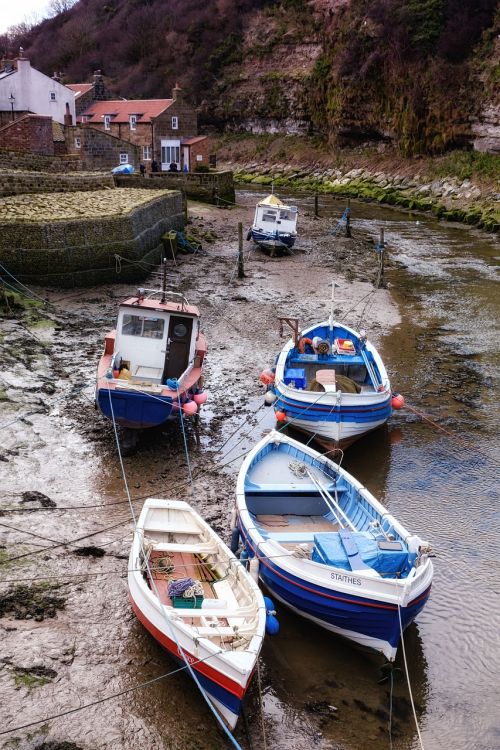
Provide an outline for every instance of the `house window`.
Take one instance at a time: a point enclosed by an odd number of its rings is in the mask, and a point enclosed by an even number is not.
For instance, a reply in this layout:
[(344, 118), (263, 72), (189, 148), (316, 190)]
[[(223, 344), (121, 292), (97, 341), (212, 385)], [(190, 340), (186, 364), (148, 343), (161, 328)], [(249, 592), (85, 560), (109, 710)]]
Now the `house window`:
[(111, 116), (109, 115), (104, 115), (104, 126), (105, 130), (110, 130)]
[(86, 115), (82, 115), (81, 118), (81, 120), (82, 124), (86, 122), (87, 122), (88, 118)]
[(76, 149), (80, 149), (81, 147), (81, 138), (79, 137), (75, 137), (75, 147)]
[(120, 164), (127, 164), (128, 162), (128, 153), (120, 153), (119, 157), (120, 159)]
[(174, 117), (176, 116), (172, 117), (172, 129), (178, 129), (179, 127), (179, 122), (178, 117)]
[(143, 161), (148, 161), (152, 159), (152, 147), (148, 145), (144, 146), (143, 147)]
[(54, 92), (50, 92), (50, 101), (56, 101), (56, 93)]
[(137, 119), (137, 115), (130, 115), (129, 121), (130, 125), (130, 130), (136, 130)]
[(196, 157), (196, 161), (198, 162), (202, 162), (203, 160), (203, 155), (199, 154), (197, 154)]

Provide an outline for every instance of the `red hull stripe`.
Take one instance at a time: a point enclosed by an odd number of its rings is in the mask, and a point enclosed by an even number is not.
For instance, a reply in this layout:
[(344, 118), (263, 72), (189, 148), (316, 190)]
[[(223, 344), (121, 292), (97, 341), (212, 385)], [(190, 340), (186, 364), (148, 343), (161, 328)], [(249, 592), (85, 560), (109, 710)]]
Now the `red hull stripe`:
[[(246, 688), (222, 674), (210, 666), (207, 662), (199, 661), (197, 657), (183, 648), (183, 651), (192, 667), (194, 671), (198, 672), (234, 695), (239, 699), (242, 700), (246, 692)], [(170, 652), (178, 659), (182, 657), (175, 642), (169, 638), (147, 619), (129, 593), (129, 599), (132, 607), (136, 615), (144, 626), (162, 646)]]
[[(390, 610), (398, 610), (397, 605), (383, 604), (372, 602), (358, 601), (357, 599), (347, 598), (340, 596), (326, 593), (317, 588), (313, 588), (290, 578), (283, 574), (264, 557), (260, 557), (258, 552), (245, 532), (240, 521), (240, 529), (248, 544), (261, 564), (269, 568), (276, 575), (292, 585), (317, 595), (333, 600), (340, 601), (365, 607), (376, 608)], [(423, 598), (428, 596), (430, 590), (430, 586), (426, 591), (417, 598), (411, 601), (407, 606), (410, 607), (417, 603)]]

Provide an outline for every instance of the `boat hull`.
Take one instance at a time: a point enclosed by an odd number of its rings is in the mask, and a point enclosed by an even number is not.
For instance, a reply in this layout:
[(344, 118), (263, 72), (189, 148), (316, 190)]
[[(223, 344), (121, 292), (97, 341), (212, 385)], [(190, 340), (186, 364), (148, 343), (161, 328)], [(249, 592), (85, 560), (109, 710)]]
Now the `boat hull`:
[[(190, 664), (200, 683), (209, 696), (213, 704), (231, 730), (236, 726), (245, 694), (250, 680), (245, 686), (233, 680), (214, 666), (215, 657), (204, 662), (199, 660), (207, 656), (195, 653), (196, 647), (192, 643), (190, 647), (182, 646), (185, 658)], [(141, 608), (130, 591), (129, 598), (133, 610), (139, 620), (160, 645), (167, 650), (177, 663), (184, 666), (185, 662), (178, 646), (171, 636), (165, 632), (166, 625), (152, 622)]]
[[(423, 585), (423, 590), (417, 590), (406, 606), (399, 606), (376, 598), (366, 598), (347, 593), (343, 590), (318, 585), (311, 580), (296, 577), (280, 565), (258, 552), (257, 547), (250, 539), (249, 531), (241, 524), (240, 532), (250, 556), (259, 557), (259, 577), (262, 582), (277, 599), (297, 614), (310, 620), (327, 630), (345, 638), (359, 645), (383, 654), (386, 659), (392, 662), (395, 658), (401, 634), (413, 621), (425, 605), (432, 589), (430, 583)], [(354, 574), (346, 577), (355, 578)]]
[(130, 429), (146, 429), (160, 426), (179, 413), (171, 397), (157, 395), (153, 397), (145, 392), (135, 391), (125, 391), (118, 388), (98, 388), (96, 392), (96, 404), (103, 415), (109, 419), (113, 419), (121, 426)]
[(390, 393), (374, 394), (374, 397), (363, 399), (362, 395), (344, 395), (338, 396), (325, 393), (318, 399), (318, 393), (303, 392), (305, 396), (301, 397), (301, 392), (295, 389), (292, 396), (289, 389), (283, 383), (276, 383), (274, 390), (276, 395), (275, 410), (282, 412), (287, 416), (285, 421), (295, 428), (309, 435), (314, 435), (317, 442), (327, 447), (347, 447), (363, 436), (386, 423), (392, 412)]
[(254, 242), (259, 245), (263, 249), (272, 252), (278, 250), (286, 251), (291, 249), (295, 245), (296, 235), (287, 233), (268, 233), (251, 228), (250, 235)]

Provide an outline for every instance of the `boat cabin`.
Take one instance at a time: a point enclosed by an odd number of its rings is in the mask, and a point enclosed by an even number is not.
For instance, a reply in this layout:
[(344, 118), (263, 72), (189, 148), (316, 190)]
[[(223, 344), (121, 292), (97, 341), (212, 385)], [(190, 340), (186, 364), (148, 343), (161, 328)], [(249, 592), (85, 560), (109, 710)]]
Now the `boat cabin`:
[(182, 298), (179, 302), (170, 300), (161, 302), (161, 291), (157, 298), (140, 296), (126, 300), (120, 304), (117, 323), (115, 344), (112, 368), (118, 377), (126, 378), (136, 382), (163, 384), (169, 379), (174, 378), (180, 379), (189, 366), (194, 363), (197, 340), (200, 328), (199, 312), (197, 308), (188, 304), (182, 296), (168, 293), (169, 297), (175, 296)]
[(256, 205), (253, 228), (271, 234), (280, 233), (295, 234), (298, 215), (298, 210), (296, 206), (288, 206), (283, 203), (275, 195), (271, 195)]

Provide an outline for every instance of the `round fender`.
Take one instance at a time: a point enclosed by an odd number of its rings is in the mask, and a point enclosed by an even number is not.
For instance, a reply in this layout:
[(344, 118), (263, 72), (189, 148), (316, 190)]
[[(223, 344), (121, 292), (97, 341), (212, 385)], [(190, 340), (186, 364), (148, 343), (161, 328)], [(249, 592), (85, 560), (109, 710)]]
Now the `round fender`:
[(301, 337), (299, 340), (297, 348), (298, 348), (299, 353), (304, 354), (306, 345), (310, 345), (312, 347), (313, 344), (312, 339), (305, 337)]
[(239, 529), (236, 527), (232, 529), (231, 535), (230, 546), (231, 552), (236, 555), (237, 552), (239, 547), (240, 538), (240, 534)]

